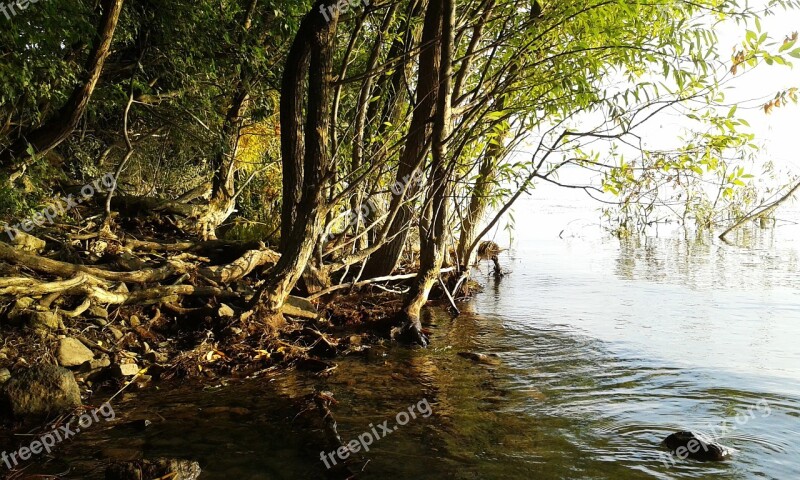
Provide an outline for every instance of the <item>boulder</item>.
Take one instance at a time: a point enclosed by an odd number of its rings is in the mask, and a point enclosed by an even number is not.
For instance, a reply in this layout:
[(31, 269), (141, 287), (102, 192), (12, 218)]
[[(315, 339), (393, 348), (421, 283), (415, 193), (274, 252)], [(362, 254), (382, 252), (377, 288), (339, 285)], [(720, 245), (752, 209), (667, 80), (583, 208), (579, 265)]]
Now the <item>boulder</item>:
[(94, 353), (78, 340), (74, 338), (67, 337), (60, 340), (57, 351), (56, 357), (60, 365), (64, 367), (72, 367), (79, 366), (94, 359)]
[(81, 405), (80, 391), (72, 372), (64, 368), (50, 365), (36, 365), (13, 375), (2, 387), (0, 394), (0, 399), (14, 418), (19, 418), (52, 416), (70, 411)]
[(137, 460), (129, 462), (115, 463), (107, 467), (105, 474), (105, 480), (144, 480), (166, 478), (173, 480), (195, 480), (200, 477), (201, 470), (199, 464), (195, 461), (172, 459), (158, 459), (154, 460)]

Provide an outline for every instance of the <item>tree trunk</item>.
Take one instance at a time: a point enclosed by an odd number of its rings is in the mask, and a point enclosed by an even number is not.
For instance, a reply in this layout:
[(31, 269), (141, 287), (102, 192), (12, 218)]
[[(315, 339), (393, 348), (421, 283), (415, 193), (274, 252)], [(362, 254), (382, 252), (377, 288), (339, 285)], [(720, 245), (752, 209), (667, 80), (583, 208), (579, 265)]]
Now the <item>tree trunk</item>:
[[(294, 222), (283, 225), (282, 257), (268, 274), (256, 300), (263, 303), (267, 312), (278, 312), (305, 269), (322, 232), (328, 208), (325, 193), (333, 168), (328, 136), (332, 112), (332, 90), (331, 86), (332, 52), (338, 15), (327, 22), (320, 13), (320, 8), (331, 4), (336, 0), (318, 0), (303, 20), (291, 48), (282, 84), (281, 109), (281, 130), (282, 152), (294, 156), (284, 159), (284, 165), (292, 168), (283, 172), (284, 188), (284, 203), (294, 202), (297, 190), (301, 192), (299, 201), (293, 210)], [(301, 131), (300, 106), (301, 99), (295, 97), (306, 70), (308, 74), (308, 104), (304, 131)], [(305, 138), (304, 147), (297, 142), (301, 136)], [(299, 180), (299, 185), (286, 183)]]
[[(432, 2), (427, 8), (421, 43), (424, 47), (420, 50), (416, 105), (396, 176), (396, 182), (403, 184), (408, 179), (416, 176), (423, 165), (429, 146), (429, 124), (436, 105), (436, 92), (438, 88), (440, 53), (441, 45), (438, 38), (441, 27), (440, 13), (441, 5), (437, 2)], [(367, 262), (364, 273), (368, 278), (389, 275), (396, 268), (402, 254), (414, 215), (413, 205), (403, 204), (399, 209), (392, 222), (387, 236), (390, 240), (377, 251)], [(393, 195), (389, 210), (393, 211), (408, 198), (413, 198), (419, 190), (418, 182), (411, 182), (407, 187), (405, 195)]]
[(452, 100), (451, 96), (453, 68), (452, 64), (455, 20), (455, 0), (443, 0), (440, 7), (433, 7), (437, 2), (432, 3), (428, 13), (437, 17), (437, 23), (441, 25), (441, 38), (439, 80), (435, 94), (437, 107), (434, 119), (432, 141), (432, 163), (429, 178), (429, 186), (420, 222), (420, 266), (419, 271), (406, 297), (401, 315), (402, 324), (397, 335), (422, 345), (427, 345), (427, 340), (422, 332), (420, 317), (421, 309), (427, 301), (431, 289), (438, 278), (443, 260), (447, 235), (449, 191), (451, 190), (450, 167), (447, 162), (448, 150), (448, 139), (451, 130), (452, 116)]
[(109, 54), (115, 30), (123, 5), (123, 0), (101, 0), (102, 13), (97, 32), (97, 39), (89, 56), (86, 67), (86, 78), (74, 91), (56, 115), (39, 127), (23, 135), (0, 154), (0, 168), (13, 170), (23, 168), (31, 156), (29, 149), (36, 155), (44, 155), (64, 141), (74, 131), (85, 112), (100, 76), (105, 62)]

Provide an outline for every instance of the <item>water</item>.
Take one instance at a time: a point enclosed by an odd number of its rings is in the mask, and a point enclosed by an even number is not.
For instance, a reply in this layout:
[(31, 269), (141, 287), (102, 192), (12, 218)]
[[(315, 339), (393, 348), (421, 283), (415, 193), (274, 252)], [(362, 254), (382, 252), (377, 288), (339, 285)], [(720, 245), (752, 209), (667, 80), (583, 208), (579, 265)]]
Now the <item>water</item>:
[[(100, 478), (107, 459), (168, 456), (199, 460), (206, 479), (332, 478), (319, 457), (326, 444), (314, 411), (306, 411), (302, 397), (317, 388), (331, 391), (339, 403), (332, 407), (343, 440), (356, 439), (387, 419), (395, 426), (397, 414), (425, 400), (434, 412), (427, 418), (420, 416), (370, 444), (370, 451), (357, 454), (351, 467), (366, 479), (400, 478), (461, 479), (800, 479), (800, 347), (800, 284), (796, 225), (785, 224), (771, 231), (748, 230), (737, 236), (735, 246), (662, 227), (658, 235), (624, 242), (610, 237), (597, 225), (594, 206), (572, 196), (553, 203), (551, 196), (541, 192), (517, 208), (525, 217), (501, 263), (514, 273), (496, 282), (484, 266), (477, 276), (487, 287), (457, 319), (438, 308), (427, 312), (434, 343), (426, 351), (382, 346), (368, 356), (337, 359), (338, 367), (328, 379), (292, 371), (215, 388), (190, 385), (165, 385), (161, 390), (129, 395), (115, 406), (121, 421), (96, 427), (29, 471), (68, 472), (64, 478)], [(689, 428), (718, 435), (719, 442), (736, 450), (725, 463), (672, 459), (657, 445), (669, 433)], [(498, 364), (479, 364), (456, 355), (468, 351), (498, 354)], [(155, 424), (142, 432), (118, 425), (139, 418), (150, 418)], [(797, 210), (788, 209), (779, 216), (800, 219)]]

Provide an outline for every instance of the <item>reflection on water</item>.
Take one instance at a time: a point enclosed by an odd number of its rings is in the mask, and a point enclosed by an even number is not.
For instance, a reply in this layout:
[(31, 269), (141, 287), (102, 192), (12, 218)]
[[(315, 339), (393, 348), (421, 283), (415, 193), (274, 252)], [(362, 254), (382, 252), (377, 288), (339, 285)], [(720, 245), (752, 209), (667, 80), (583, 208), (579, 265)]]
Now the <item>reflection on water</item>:
[[(799, 237), (797, 230), (743, 232), (732, 246), (708, 236), (687, 238), (683, 233), (622, 241), (606, 237), (597, 227), (571, 222), (580, 208), (529, 203), (529, 224), (520, 226), (517, 241), (501, 261), (514, 273), (498, 281), (479, 273), (488, 288), (456, 319), (435, 308), (428, 312), (434, 342), (429, 350), (377, 349), (369, 357), (338, 359), (339, 368), (326, 380), (296, 371), (216, 389), (178, 387), (128, 397), (114, 409), (127, 420), (147, 417), (156, 423), (144, 432), (118, 428), (91, 430), (58, 454), (65, 459), (48, 465), (51, 472), (71, 466), (70, 478), (100, 478), (104, 459), (132, 456), (176, 456), (200, 460), (206, 479), (266, 479), (327, 478), (319, 456), (324, 447), (320, 428), (298, 413), (303, 407), (291, 401), (319, 388), (331, 391), (339, 402), (333, 409), (342, 438), (347, 442), (425, 398), (434, 409), (431, 418), (417, 418), (373, 444), (368, 452), (356, 455), (361, 478), (536, 479), (716, 479), (800, 479), (800, 348), (800, 297), (797, 248), (786, 239)], [(715, 463), (678, 460), (673, 464), (658, 444), (668, 433), (689, 428), (722, 436), (718, 441), (737, 450), (730, 461)], [(497, 365), (477, 364), (456, 354), (465, 351), (497, 353), (502, 361)]]

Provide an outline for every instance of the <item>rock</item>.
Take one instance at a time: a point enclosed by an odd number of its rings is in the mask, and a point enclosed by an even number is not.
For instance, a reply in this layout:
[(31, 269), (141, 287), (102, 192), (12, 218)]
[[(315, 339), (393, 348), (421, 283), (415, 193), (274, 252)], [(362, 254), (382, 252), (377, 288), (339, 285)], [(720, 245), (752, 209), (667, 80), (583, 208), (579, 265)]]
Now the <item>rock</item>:
[(168, 459), (158, 459), (156, 460), (137, 460), (129, 462), (112, 464), (106, 469), (105, 476), (105, 480), (137, 480), (163, 478), (168, 478), (172, 480), (195, 480), (200, 477), (201, 470), (198, 462), (186, 460)]
[(29, 297), (23, 297), (17, 299), (9, 310), (6, 316), (12, 323), (19, 324), (29, 318), (30, 312), (25, 311), (34, 305), (35, 301)]
[(218, 313), (221, 318), (233, 317), (235, 314), (234, 310), (229, 306), (225, 304), (220, 304), (220, 308), (218, 309)]
[(6, 368), (2, 368), (1, 370), (0, 368), (0, 385), (1, 385), (8, 381), (11, 377), (10, 371)]
[(29, 322), (29, 326), (36, 331), (43, 332), (55, 331), (59, 329), (62, 324), (60, 316), (56, 313), (47, 311), (43, 312), (37, 311), (30, 312)]
[(458, 355), (464, 358), (466, 358), (478, 363), (489, 365), (498, 365), (500, 362), (498, 354), (485, 354), (473, 352), (459, 352)]
[(67, 412), (81, 405), (80, 392), (72, 372), (64, 368), (50, 365), (37, 365), (16, 374), (3, 385), (0, 397), (12, 415), (17, 418), (50, 416)]
[(111, 365), (110, 357), (104, 353), (99, 356), (101, 357), (95, 359), (91, 359), (85, 362), (81, 366), (81, 372), (88, 372), (107, 367)]
[(154, 351), (150, 351), (145, 354), (144, 357), (148, 362), (153, 364), (162, 363), (166, 363), (168, 360), (168, 355), (165, 353)]
[(28, 252), (40, 254), (46, 246), (46, 242), (36, 237), (27, 234), (21, 230), (17, 230), (14, 238), (12, 239), (11, 244), (17, 249)]
[(282, 314), (294, 317), (310, 319), (316, 319), (319, 315), (316, 308), (313, 303), (303, 298), (297, 297), (289, 295), (282, 309)]
[(128, 321), (130, 326), (133, 328), (137, 327), (141, 325), (141, 322), (137, 315), (131, 315)]
[(96, 305), (92, 305), (87, 311), (87, 314), (92, 317), (107, 320), (109, 315), (108, 311), (104, 308)]
[(60, 340), (58, 347), (56, 356), (60, 366), (69, 367), (79, 366), (94, 359), (94, 353), (78, 340), (74, 338), (67, 337)]
[(120, 330), (114, 327), (109, 327), (108, 329), (114, 338), (114, 339), (118, 341), (122, 339), (124, 335)]
[(128, 363), (124, 364), (115, 365), (113, 368), (114, 375), (118, 377), (127, 377), (136, 375), (140, 370), (139, 366), (134, 363)]
[(101, 328), (103, 328), (107, 326), (108, 325), (108, 321), (104, 319), (100, 318), (91, 318), (89, 321), (93, 324)]
[(670, 450), (672, 454), (682, 459), (689, 458), (707, 461), (720, 461), (730, 456), (730, 450), (724, 446), (713, 443), (708, 439), (700, 435), (696, 435), (692, 432), (688, 431), (682, 431), (670, 435), (661, 443)]

